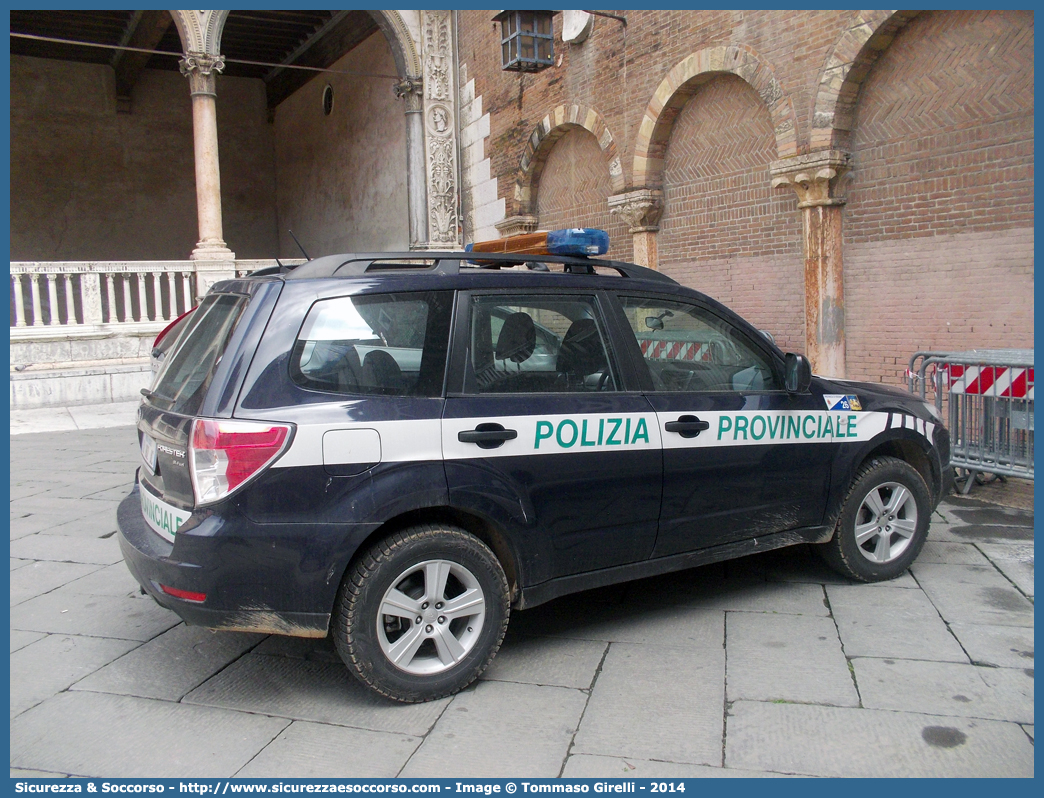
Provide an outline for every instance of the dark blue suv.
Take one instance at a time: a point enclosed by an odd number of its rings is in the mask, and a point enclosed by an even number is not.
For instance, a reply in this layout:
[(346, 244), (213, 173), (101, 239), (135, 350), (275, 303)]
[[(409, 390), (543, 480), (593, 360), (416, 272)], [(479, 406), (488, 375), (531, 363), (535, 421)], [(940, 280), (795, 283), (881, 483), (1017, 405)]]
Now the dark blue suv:
[(926, 539), (931, 512), (946, 489), (949, 435), (932, 407), (892, 388), (813, 377), (803, 357), (780, 352), (771, 341), (722, 305), (647, 268), (581, 256), (413, 252), (331, 256), (218, 284), (203, 300), (139, 409), (138, 430), (143, 461), (134, 490), (118, 509), (119, 539), (128, 566), (144, 590), (189, 623), (220, 629), (332, 638), (350, 670), (376, 692), (400, 701), (424, 701), (452, 693), (471, 683), (490, 663), (503, 639), (511, 609), (531, 607), (565, 594), (796, 544), (812, 543), (842, 575), (866, 582), (893, 578), (910, 566)]

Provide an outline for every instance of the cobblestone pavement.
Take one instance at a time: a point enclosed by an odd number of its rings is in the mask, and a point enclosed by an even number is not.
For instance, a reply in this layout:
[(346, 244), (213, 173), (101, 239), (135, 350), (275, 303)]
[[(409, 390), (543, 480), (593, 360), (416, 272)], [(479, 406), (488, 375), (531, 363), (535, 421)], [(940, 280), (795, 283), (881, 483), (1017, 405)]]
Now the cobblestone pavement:
[(138, 458), (133, 427), (17, 435), (11, 438), (11, 775), (280, 777), (503, 776), (1033, 776), (1033, 513), (951, 496), (934, 516), (930, 540), (910, 572), (887, 584), (857, 585), (831, 574), (805, 546), (572, 596), (513, 615), (508, 639), (493, 665), (477, 684), (452, 699), (405, 707), (372, 698), (346, 673), (329, 642), (190, 629), (139, 591), (122, 562), (115, 536), (115, 507), (129, 489)]

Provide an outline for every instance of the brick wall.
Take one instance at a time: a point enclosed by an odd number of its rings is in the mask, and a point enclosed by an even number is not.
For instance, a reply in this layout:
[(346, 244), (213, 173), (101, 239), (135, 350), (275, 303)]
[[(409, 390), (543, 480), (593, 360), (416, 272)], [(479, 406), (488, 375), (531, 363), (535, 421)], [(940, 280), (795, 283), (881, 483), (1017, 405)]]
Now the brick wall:
[[(925, 346), (1022, 346), (1032, 337), (1033, 20), (1031, 12), (926, 12), (892, 19), (848, 75), (844, 97), (858, 90), (854, 130), (839, 137), (852, 145), (854, 170), (843, 217), (849, 375), (895, 381), (912, 351)], [(527, 141), (543, 117), (558, 106), (582, 105), (597, 112), (613, 135), (627, 187), (633, 186), (633, 164), (640, 127), (654, 93), (672, 69), (693, 53), (724, 45), (740, 46), (773, 78), (792, 109), (798, 153), (808, 153), (823, 70), (837, 67), (834, 54), (859, 54), (857, 11), (749, 11), (625, 10), (628, 26), (597, 17), (590, 39), (578, 46), (555, 41), (556, 66), (536, 75), (505, 74), (499, 66), (499, 34), (491, 20), (495, 11), (458, 11), (459, 53), (489, 121), (484, 153), (506, 215), (517, 213), (516, 177)], [(738, 77), (724, 74), (699, 87), (675, 121), (665, 154), (666, 207), (658, 240), (661, 267), (682, 281), (725, 301), (757, 325), (773, 332), (784, 348), (804, 351), (802, 223), (793, 192), (769, 189), (768, 164), (778, 157), (768, 107), (779, 98), (759, 96)], [(542, 215), (579, 215), (589, 201), (569, 207), (560, 180), (575, 179), (587, 192), (586, 171), (563, 163), (597, 156), (590, 146), (582, 154), (569, 134), (556, 143), (535, 200)], [(924, 308), (932, 297), (942, 297), (960, 313), (941, 316)], [(555, 186), (559, 199), (539, 195)]]
[(664, 175), (665, 206), (659, 237), (660, 269), (682, 283), (713, 296), (776, 337), (781, 346), (804, 350), (804, 285), (800, 221), (795, 194), (771, 190), (766, 165), (775, 158), (775, 142), (769, 115), (759, 96), (741, 78), (729, 75), (712, 79), (689, 100), (675, 121), (665, 158)]
[(585, 129), (572, 129), (556, 142), (545, 164), (538, 187), (536, 209), (541, 229), (556, 229), (572, 227), (591, 227), (605, 230), (609, 233), (611, 248), (607, 257), (630, 261), (632, 255), (631, 236), (626, 225), (610, 215), (607, 200), (610, 193), (610, 179), (605, 159), (594, 136)]
[(661, 81), (672, 68), (696, 50), (714, 45), (741, 44), (752, 48), (773, 71), (785, 95), (793, 101), (800, 145), (806, 141), (820, 71), (855, 11), (746, 11), (626, 10), (627, 28), (610, 19), (596, 18), (590, 38), (579, 46), (561, 43), (561, 14), (555, 16), (555, 53), (561, 64), (533, 76), (500, 71), (499, 32), (491, 20), (497, 11), (468, 10), (457, 12), (459, 56), (492, 118), (488, 146), (492, 173), (500, 179), (500, 194), (511, 206), (515, 173), (526, 140), (544, 115), (558, 105), (580, 104), (594, 109), (604, 118), (618, 144), (626, 178), (630, 179), (635, 139), (644, 111)]
[(907, 359), (916, 350), (1033, 346), (1033, 33), (1031, 12), (925, 12), (909, 23), (871, 69), (860, 92), (853, 142), (853, 173), (844, 219), (848, 373), (850, 377), (901, 382)]

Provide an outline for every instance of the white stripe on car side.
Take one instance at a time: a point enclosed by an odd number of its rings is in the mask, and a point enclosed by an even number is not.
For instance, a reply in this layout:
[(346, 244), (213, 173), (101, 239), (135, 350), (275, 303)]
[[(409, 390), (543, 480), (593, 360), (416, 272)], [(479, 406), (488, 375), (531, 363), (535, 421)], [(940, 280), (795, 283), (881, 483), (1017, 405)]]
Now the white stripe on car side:
[(346, 430), (375, 430), (380, 437), (381, 462), (404, 462), (437, 461), (443, 459), (442, 442), (442, 421), (437, 419), (365, 422), (340, 422), (317, 424), (298, 424), (294, 439), (290, 448), (272, 467), (281, 468), (323, 465), (323, 437), (327, 432)]
[[(271, 467), (280, 468), (323, 465), (324, 436), (331, 431), (372, 430), (379, 436), (380, 462), (412, 462), (595, 452), (611, 454), (625, 451), (739, 446), (866, 442), (888, 428), (889, 413), (869, 411), (848, 412), (828, 411), (680, 411), (664, 412), (501, 416), (393, 421), (299, 424), (291, 448)], [(491, 449), (482, 449), (475, 443), (458, 441), (458, 433), (473, 430), (482, 423), (494, 423), (517, 433), (517, 437)], [(666, 430), (666, 424), (683, 416), (693, 416), (708, 423), (708, 428), (690, 439)], [(914, 430), (931, 440), (935, 425), (894, 413), (891, 426)]]

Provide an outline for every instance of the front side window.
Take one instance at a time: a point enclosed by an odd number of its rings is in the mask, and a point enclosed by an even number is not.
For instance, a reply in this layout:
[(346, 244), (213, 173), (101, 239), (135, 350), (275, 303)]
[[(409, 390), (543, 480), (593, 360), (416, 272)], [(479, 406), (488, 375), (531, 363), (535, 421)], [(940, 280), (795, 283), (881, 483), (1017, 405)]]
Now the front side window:
[(320, 300), (313, 305), (303, 325), (291, 355), (290, 368), (292, 380), (303, 387), (332, 393), (431, 397), (441, 395), (448, 341), (452, 291), (361, 295)]
[(780, 390), (780, 385), (767, 355), (753, 346), (729, 323), (702, 307), (681, 302), (640, 297), (620, 297), (628, 321), (640, 347), (655, 390), (667, 392), (691, 391), (702, 392), (742, 392)]
[(606, 344), (606, 337), (597, 313), (594, 298), (589, 296), (517, 295), (474, 296), (471, 305), (471, 319), (466, 392), (483, 394), (615, 391), (618, 387)]

